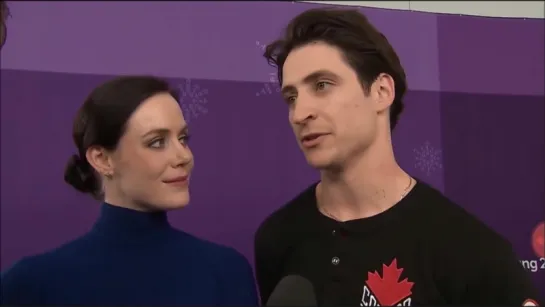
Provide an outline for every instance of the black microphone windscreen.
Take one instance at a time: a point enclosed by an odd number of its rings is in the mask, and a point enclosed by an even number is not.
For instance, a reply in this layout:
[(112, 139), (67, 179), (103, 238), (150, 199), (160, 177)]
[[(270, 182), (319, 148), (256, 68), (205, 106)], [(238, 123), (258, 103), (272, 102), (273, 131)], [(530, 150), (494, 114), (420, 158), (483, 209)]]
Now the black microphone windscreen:
[(283, 278), (277, 285), (271, 294), (265, 306), (317, 306), (317, 303), (314, 288), (311, 282), (307, 279), (301, 276), (295, 275), (291, 275)]

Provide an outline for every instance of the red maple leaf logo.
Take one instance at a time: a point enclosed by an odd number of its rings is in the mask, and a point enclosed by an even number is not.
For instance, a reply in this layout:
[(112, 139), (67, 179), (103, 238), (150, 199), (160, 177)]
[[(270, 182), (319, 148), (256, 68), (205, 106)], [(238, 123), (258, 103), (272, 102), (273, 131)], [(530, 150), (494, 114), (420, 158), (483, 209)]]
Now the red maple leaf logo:
[(411, 295), (412, 291), (411, 290), (414, 284), (413, 282), (409, 282), (407, 278), (400, 282), (398, 281), (404, 269), (397, 268), (397, 259), (394, 259), (389, 266), (383, 264), (383, 277), (376, 271), (373, 273), (369, 272), (367, 281), (366, 282), (379, 302), (381, 306), (394, 306), (403, 299)]

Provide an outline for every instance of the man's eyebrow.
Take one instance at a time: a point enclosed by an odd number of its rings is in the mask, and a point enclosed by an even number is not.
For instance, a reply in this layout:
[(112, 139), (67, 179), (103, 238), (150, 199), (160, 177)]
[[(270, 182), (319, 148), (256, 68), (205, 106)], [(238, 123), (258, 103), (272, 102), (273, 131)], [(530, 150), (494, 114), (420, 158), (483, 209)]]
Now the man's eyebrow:
[[(325, 77), (335, 78), (338, 75), (328, 70), (323, 69), (315, 71), (309, 74), (303, 78), (303, 83), (306, 84), (313, 83), (317, 81), (319, 79)], [(291, 84), (286, 84), (288, 85), (283, 86), (281, 91), (283, 95), (284, 94), (285, 94), (296, 91), (296, 87), (295, 86)]]

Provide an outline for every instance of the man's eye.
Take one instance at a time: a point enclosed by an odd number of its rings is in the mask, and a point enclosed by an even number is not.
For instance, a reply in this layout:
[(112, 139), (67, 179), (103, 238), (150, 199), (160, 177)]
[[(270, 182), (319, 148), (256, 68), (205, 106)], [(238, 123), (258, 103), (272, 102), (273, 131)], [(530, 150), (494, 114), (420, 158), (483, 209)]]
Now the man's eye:
[(332, 84), (330, 83), (325, 81), (321, 81), (316, 83), (316, 90), (321, 91), (326, 89)]

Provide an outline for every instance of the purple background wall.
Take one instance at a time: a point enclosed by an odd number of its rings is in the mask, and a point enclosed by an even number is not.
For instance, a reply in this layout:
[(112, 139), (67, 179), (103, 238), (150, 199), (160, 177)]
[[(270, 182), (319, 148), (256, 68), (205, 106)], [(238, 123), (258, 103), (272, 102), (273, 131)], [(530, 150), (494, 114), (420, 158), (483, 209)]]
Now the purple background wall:
[[(93, 87), (113, 76), (127, 74), (154, 74), (168, 78), (187, 95), (182, 104), (195, 136), (192, 142), (197, 164), (192, 184), (193, 202), (187, 209), (170, 215), (172, 223), (183, 229), (211, 240), (233, 246), (252, 259), (252, 239), (254, 231), (263, 218), (317, 178), (317, 174), (307, 166), (294, 141), (287, 120), (287, 112), (277, 93), (274, 71), (261, 57), (263, 45), (275, 38), (291, 16), (317, 5), (300, 3), (170, 2), (25, 2), (10, 2), (12, 17), (8, 22), (9, 37), (1, 55), (1, 268), (5, 268), (21, 257), (50, 249), (87, 231), (97, 216), (98, 204), (63, 184), (62, 173), (65, 161), (74, 151), (70, 136), (71, 121), (76, 110)], [(407, 110), (394, 136), (395, 149), (401, 163), (409, 172), (437, 187), (510, 240), (522, 260), (533, 261), (538, 265), (532, 275), (544, 290), (545, 270), (539, 268), (545, 261), (531, 247), (532, 232), (545, 214), (545, 185), (544, 20), (530, 20), (470, 17), (375, 9), (362, 9), (397, 49), (407, 72), (410, 88), (406, 101)]]

